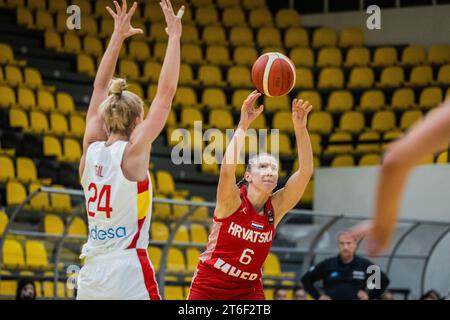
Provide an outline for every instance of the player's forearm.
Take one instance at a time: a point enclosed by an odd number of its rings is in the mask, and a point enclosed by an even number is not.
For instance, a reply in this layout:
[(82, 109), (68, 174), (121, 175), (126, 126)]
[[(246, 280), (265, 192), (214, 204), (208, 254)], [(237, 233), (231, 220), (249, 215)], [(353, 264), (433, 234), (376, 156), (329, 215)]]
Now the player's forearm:
[(180, 62), (180, 36), (170, 36), (169, 38), (164, 61), (161, 70), (158, 84), (157, 95), (163, 95), (168, 97), (172, 100), (175, 95), (178, 83), (179, 76)]
[(94, 89), (105, 90), (108, 88), (109, 83), (113, 77), (115, 71), (121, 48), (123, 44), (124, 39), (120, 36), (114, 33), (113, 34), (107, 48), (101, 61), (95, 78), (94, 85)]
[(222, 161), (221, 170), (221, 174), (226, 173), (235, 174), (236, 169), (241, 151), (244, 145), (247, 128), (239, 125), (233, 136), (233, 137), (226, 149), (225, 154)]
[(296, 138), (298, 155), (299, 167), (298, 172), (302, 175), (312, 176), (314, 169), (314, 160), (312, 148), (310, 139), (308, 131), (305, 125), (301, 127), (295, 128), (295, 134)]

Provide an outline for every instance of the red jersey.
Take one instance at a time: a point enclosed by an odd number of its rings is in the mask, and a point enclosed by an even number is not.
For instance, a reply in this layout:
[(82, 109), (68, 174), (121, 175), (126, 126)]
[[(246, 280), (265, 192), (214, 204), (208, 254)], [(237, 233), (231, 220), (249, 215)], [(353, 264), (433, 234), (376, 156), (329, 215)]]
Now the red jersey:
[(245, 186), (240, 188), (241, 198), (241, 205), (231, 216), (221, 219), (214, 217), (214, 221), (206, 250), (201, 255), (197, 273), (202, 272), (206, 272), (226, 281), (245, 283), (247, 284), (254, 283), (261, 279), (262, 273), (262, 267), (270, 250), (275, 233), (274, 222), (274, 211), (270, 198), (266, 203), (264, 207), (264, 214), (262, 215), (257, 212), (247, 197), (247, 190)]

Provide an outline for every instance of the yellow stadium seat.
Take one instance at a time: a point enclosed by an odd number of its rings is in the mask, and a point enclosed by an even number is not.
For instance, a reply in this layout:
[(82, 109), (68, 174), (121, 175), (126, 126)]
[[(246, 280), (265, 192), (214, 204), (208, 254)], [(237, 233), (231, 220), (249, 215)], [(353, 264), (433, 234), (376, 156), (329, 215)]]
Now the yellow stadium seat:
[(15, 170), (13, 161), (10, 158), (6, 156), (0, 155), (0, 168), (1, 166), (2, 170), (0, 173), (0, 182), (4, 182), (10, 180), (14, 180), (15, 178)]
[(159, 272), (160, 263), (162, 254), (161, 249), (155, 246), (149, 246), (148, 249), (148, 254), (151, 262), (156, 272)]
[(21, 26), (24, 26), (28, 28), (33, 28), (34, 24), (33, 21), (33, 17), (31, 11), (22, 7), (18, 7), (16, 12), (17, 24)]
[[(443, 151), (445, 152), (441, 152), (437, 157), (435, 163), (440, 164), (448, 164), (449, 160), (448, 155), (448, 151)], [(0, 233), (1, 235), (1, 230)]]
[(152, 23), (164, 23), (165, 20), (164, 15), (162, 11), (160, 6), (156, 3), (152, 3), (148, 3), (145, 5), (144, 14), (144, 18)]
[(347, 51), (346, 59), (344, 65), (344, 66), (349, 67), (362, 66), (366, 66), (370, 64), (370, 53), (368, 49), (364, 47), (360, 48), (352, 48)]
[[(142, 79), (145, 81), (149, 81), (153, 83), (157, 83), (158, 82), (161, 69), (162, 65), (160, 63), (156, 62), (149, 61), (145, 63), (144, 69), (144, 73)], [(180, 77), (181, 79), (181, 75), (180, 73)]]
[(56, 99), (57, 111), (63, 114), (69, 114), (74, 112), (75, 110), (75, 105), (72, 96), (67, 93), (63, 92), (58, 92), (56, 95)]
[(301, 48), (295, 48), (291, 50), (290, 54), (290, 58), (298, 68), (300, 66), (312, 68), (314, 65), (314, 55), (313, 51), (309, 48), (303, 48), (299, 47)]
[(284, 44), (286, 48), (302, 47), (308, 47), (309, 43), (309, 37), (307, 31), (303, 28), (288, 28), (285, 34), (284, 43)]
[(262, 129), (266, 129), (266, 118), (263, 112), (262, 114), (255, 119), (250, 126), (250, 128), (257, 130)]
[(50, 116), (50, 121), (51, 133), (53, 134), (60, 135), (64, 135), (69, 133), (69, 130), (67, 120), (65, 116), (61, 114), (57, 113), (51, 113)]
[(196, 15), (195, 13), (196, 21), (200, 26), (204, 27), (204, 26), (217, 24), (219, 20), (218, 13), (214, 6), (204, 6), (206, 7), (201, 7), (196, 9)]
[(45, 48), (49, 49), (53, 49), (57, 51), (61, 51), (62, 49), (62, 43), (60, 35), (56, 32), (55, 31), (47, 30), (44, 35)]
[(202, 36), (202, 40), (208, 45), (227, 45), (227, 43), (225, 31), (223, 27), (219, 26), (213, 26), (209, 25), (211, 26), (206, 26), (203, 30)]
[(45, 10), (37, 10), (35, 14), (36, 20), (35, 26), (37, 29), (44, 30), (53, 30), (54, 28), (53, 18), (51, 14)]
[(393, 66), (391, 67), (387, 67), (382, 70), (380, 78), (380, 82), (376, 84), (380, 87), (401, 87), (404, 82), (404, 69), (398, 66)]
[(71, 116), (70, 117), (70, 131), (75, 137), (80, 138), (84, 135), (85, 125), (85, 120), (79, 116), (73, 115)]
[(184, 295), (183, 287), (179, 286), (175, 286), (167, 285), (165, 288), (165, 299), (168, 300), (186, 300), (185, 293)]
[(332, 92), (329, 96), (328, 100), (328, 104), (326, 108), (327, 111), (334, 112), (343, 112), (351, 110), (353, 108), (354, 102), (353, 96), (351, 92), (346, 90), (337, 90)]
[(230, 59), (229, 51), (228, 51), (227, 47), (219, 46), (209, 46), (206, 51), (206, 61), (214, 65), (224, 65), (226, 66), (231, 64)]
[(433, 71), (431, 67), (429, 66), (416, 66), (411, 71), (409, 80), (408, 85), (415, 86), (425, 86), (429, 84), (433, 81)]
[(339, 129), (343, 131), (349, 132), (353, 134), (356, 134), (361, 132), (364, 130), (365, 126), (364, 116), (362, 112), (354, 111), (348, 111), (343, 114), (340, 118)]
[(358, 137), (358, 143), (356, 147), (356, 152), (360, 153), (379, 152), (380, 150), (380, 143), (374, 141), (380, 140), (381, 138), (380, 133), (373, 131), (368, 131), (361, 133)]
[(155, 241), (167, 241), (169, 236), (169, 230), (165, 224), (161, 222), (156, 221), (152, 223), (151, 228), (151, 239)]
[[(337, 132), (339, 133), (335, 133), (331, 134), (328, 140), (329, 144), (325, 152), (325, 154), (329, 155), (332, 154), (347, 154), (353, 152), (353, 148), (351, 144), (352, 138), (351, 134), (350, 133), (342, 132)], [(333, 142), (339, 142), (339, 144), (333, 144)], [(344, 145), (343, 142), (348, 142)]]
[[(44, 272), (44, 277), (51, 277), (51, 280), (47, 280), (43, 282), (43, 288), (42, 286), (43, 293), (43, 297), (46, 298), (53, 298), (54, 296), (54, 280), (53, 282), (54, 273), (52, 272)], [(56, 297), (59, 298), (65, 298), (65, 289), (66, 283), (59, 281), (57, 284), (57, 290)]]
[(396, 122), (394, 113), (392, 111), (384, 110), (383, 111), (379, 111), (375, 113), (372, 119), (371, 128), (376, 131), (381, 132), (386, 132), (395, 129), (396, 125), (395, 122)]
[(249, 23), (252, 28), (271, 27), (273, 26), (273, 18), (271, 12), (266, 8), (257, 8), (259, 9), (254, 9), (250, 11), (249, 16)]
[(217, 108), (221, 108), (226, 107), (226, 98), (225, 94), (223, 90), (218, 88), (208, 88), (210, 89), (205, 89), (202, 94), (202, 104), (207, 107), (212, 109)]
[(0, 85), (0, 107), (8, 107), (6, 108), (12, 107), (16, 105), (16, 98), (14, 90), (11, 87), (3, 85)]
[(373, 63), (374, 66), (390, 66), (395, 64), (398, 62), (397, 57), (397, 52), (395, 48), (393, 47), (380, 47), (375, 50), (374, 54)]
[(156, 175), (157, 183), (157, 188), (158, 192), (163, 194), (166, 195), (171, 195), (175, 193), (175, 184), (172, 176), (169, 172), (165, 171), (157, 171)]
[(190, 44), (187, 44), (182, 46), (181, 54), (181, 58), (183, 62), (190, 64), (201, 64), (203, 61), (201, 48), (199, 46)]
[(373, 166), (380, 165), (381, 163), (381, 159), (380, 155), (376, 154), (366, 154), (362, 156), (359, 161), (359, 166)]
[(244, 66), (233, 66), (228, 69), (227, 76), (227, 80), (229, 84), (233, 87), (251, 87), (253, 86), (251, 78), (250, 69)]
[(393, 131), (389, 131), (383, 134), (383, 140), (386, 141), (386, 142), (382, 144), (382, 149), (384, 150), (388, 149), (386, 148), (397, 139), (403, 135), (402, 131), (398, 130), (391, 130)]
[(292, 9), (280, 9), (277, 13), (275, 17), (275, 22), (277, 27), (283, 29), (291, 27), (300, 27), (301, 23), (301, 19), (299, 14), (296, 10)]
[(222, 79), (222, 73), (220, 69), (216, 66), (212, 65), (204, 65), (199, 68), (198, 74), (198, 78), (199, 82), (206, 86), (223, 86), (224, 84), (223, 80)]
[(39, 9), (46, 9), (46, 3), (45, 1), (35, 0), (28, 0), (27, 3), (27, 7), (28, 9), (33, 11)]
[(422, 108), (426, 109), (430, 109), (435, 107), (439, 105), (444, 100), (442, 90), (438, 87), (428, 87), (424, 89), (423, 89), (420, 95), (419, 100), (419, 106)]
[(41, 75), (39, 71), (37, 69), (33, 68), (26, 68), (24, 72), (25, 78), (25, 85), (33, 89), (38, 89), (42, 88), (43, 84)]
[(277, 47), (281, 46), (281, 35), (278, 29), (273, 27), (262, 27), (258, 30), (257, 35), (257, 42), (260, 47), (274, 46)]
[(46, 214), (44, 218), (44, 232), (47, 234), (57, 235), (61, 235), (64, 231), (64, 224), (62, 220), (59, 216), (51, 214)]
[(310, 136), (311, 143), (314, 155), (320, 155), (322, 152), (322, 140), (320, 135), (315, 133), (311, 133)]
[(379, 90), (366, 90), (361, 96), (360, 100), (360, 104), (357, 108), (364, 111), (376, 111), (382, 108), (386, 105), (385, 101), (385, 97), (383, 91)]
[(259, 8), (265, 8), (266, 6), (266, 0), (242, 0), (241, 3), (244, 9), (249, 10)]
[(292, 121), (292, 116), (291, 112), (285, 111), (280, 111), (276, 113), (275, 112), (272, 123), (272, 127), (281, 131), (285, 131), (290, 133), (294, 133), (294, 129)]
[(17, 109), (11, 109), (9, 112), (9, 124), (11, 128), (21, 128), (21, 129), (26, 131), (29, 129), (29, 125), (27, 115), (24, 111)]
[[(150, 29), (150, 40), (157, 42), (162, 42), (166, 41), (168, 36), (167, 35), (165, 31), (166, 25), (162, 24), (151, 24)], [(183, 32), (183, 36), (186, 36), (185, 32)], [(185, 37), (183, 37), (182, 40), (185, 41)], [(185, 30), (183, 31), (188, 31), (189, 33), (189, 30)], [(186, 28), (189, 29), (191, 28)]]
[(450, 63), (450, 45), (444, 44), (441, 45), (437, 44), (431, 46), (428, 52), (427, 59), (428, 63), (433, 64), (441, 64)]
[(367, 67), (356, 67), (351, 70), (348, 83), (347, 82), (347, 87), (350, 88), (369, 88), (373, 86), (374, 80), (374, 74), (373, 70)]
[[(193, 71), (190, 65), (188, 64), (182, 64), (180, 67), (179, 83), (185, 85), (190, 85), (197, 84), (198, 82), (198, 80), (194, 79), (193, 72)], [(157, 78), (156, 83), (158, 80)]]
[(91, 55), (95, 57), (101, 57), (103, 54), (103, 46), (101, 42), (97, 37), (91, 36), (86, 36), (83, 41), (83, 49), (85, 54)]
[(141, 84), (137, 82), (129, 81), (127, 90), (131, 92), (136, 94), (137, 95), (142, 99), (144, 99), (144, 93)]
[(12, 86), (16, 87), (22, 85), (24, 82), (22, 74), (20, 68), (16, 66), (12, 65), (7, 65), (5, 68), (5, 77), (6, 83)]
[(439, 70), (437, 80), (438, 84), (442, 85), (446, 85), (449, 86), (450, 84), (450, 64), (446, 64), (448, 65), (441, 66)]
[(64, 52), (69, 53), (78, 54), (82, 52), (82, 48), (80, 38), (76, 33), (70, 32), (66, 32), (64, 35), (64, 49), (63, 47)]
[(308, 101), (313, 107), (313, 111), (318, 111), (322, 109), (322, 103), (320, 94), (316, 91), (311, 90), (307, 90), (305, 91), (300, 91), (297, 96), (298, 99), (302, 99), (304, 101)]
[(9, 45), (4, 43), (0, 43), (0, 64), (4, 64), (13, 63), (14, 61), (14, 54), (12, 49)]
[(64, 158), (66, 161), (73, 162), (79, 162), (82, 154), (81, 147), (78, 141), (74, 139), (69, 138), (65, 138), (63, 142), (64, 154)]
[(400, 120), (400, 128), (403, 130), (405, 130), (409, 128), (422, 118), (422, 114), (420, 111), (416, 110), (410, 110), (403, 113), (403, 114)]
[(67, 21), (68, 15), (67, 17), (66, 11), (67, 7), (61, 12), (56, 13), (56, 26), (54, 31), (55, 31), (59, 34), (61, 34), (67, 31)]
[(230, 8), (235, 7), (241, 6), (240, 5), (240, 0), (217, 0), (216, 2), (218, 7), (222, 9)]
[(321, 48), (319, 52), (317, 62), (317, 67), (338, 67), (341, 65), (342, 61), (342, 56), (341, 51), (337, 48)]
[(73, 0), (72, 3), (72, 4), (76, 5), (80, 7), (81, 11), (82, 12), (88, 16), (92, 13), (92, 9), (91, 2), (88, 0)]
[(68, 231), (68, 235), (73, 236), (83, 236), (83, 237), (87, 236), (87, 227), (83, 219), (79, 217), (74, 217), (74, 218), (69, 226)]
[(401, 62), (402, 64), (407, 65), (415, 65), (424, 64), (426, 60), (426, 56), (424, 47), (416, 45), (412, 45), (403, 49), (402, 53)]
[(170, 273), (175, 273), (173, 272), (180, 273), (184, 273), (186, 270), (186, 265), (185, 260), (183, 254), (179, 249), (175, 248), (170, 248), (168, 253), (167, 264), (167, 272)]
[[(113, 8), (112, 4), (109, 1), (105, 0), (96, 0), (95, 3), (95, 9), (94, 7), (95, 16), (100, 17), (110, 17), (110, 16), (107, 10), (104, 9), (106, 8), (104, 7), (109, 6)], [(135, 16), (140, 17), (140, 8), (138, 5), (138, 7), (136, 10)]]
[(114, 30), (114, 22), (110, 17), (106, 17), (102, 19), (100, 25), (100, 31), (99, 36), (102, 38), (106, 38), (111, 36)]
[(42, 242), (33, 240), (28, 240), (25, 244), (25, 249), (26, 263), (28, 267), (38, 269), (48, 267), (49, 263), (48, 262), (47, 252)]
[[(51, 195), (50, 193), (51, 203), (51, 208), (53, 211), (60, 212), (69, 213), (72, 209), (71, 200), (69, 195), (65, 194), (60, 194), (52, 193)], [(59, 185), (53, 185), (52, 188), (57, 188), (64, 189), (64, 187)]]
[(174, 238), (174, 242), (189, 242), (189, 235), (188, 228), (184, 225), (180, 225), (175, 234)]
[(189, 248), (186, 250), (187, 262), (187, 271), (191, 273), (195, 272), (196, 269), (198, 264), (200, 253), (200, 252), (198, 249), (194, 248)]
[(140, 73), (138, 64), (133, 60), (121, 60), (119, 63), (119, 73), (121, 77), (126, 78), (132, 80), (138, 80), (140, 77)]
[(325, 69), (321, 69), (319, 76), (318, 84), (318, 88), (325, 89), (338, 89), (343, 87), (344, 83), (344, 76), (342, 70), (338, 68), (323, 68)]
[(39, 111), (31, 111), (30, 114), (30, 131), (34, 133), (47, 133), (50, 131), (47, 117), (45, 114)]
[(25, 88), (19, 88), (18, 91), (18, 105), (20, 108), (28, 110), (36, 107), (36, 98), (34, 92), (29, 89)]
[(326, 112), (322, 112), (318, 111), (320, 112), (312, 112), (309, 117), (308, 126), (308, 130), (312, 132), (315, 132), (321, 134), (328, 134), (332, 132), (333, 126), (333, 122), (332, 118), (330, 114)]
[(208, 122), (211, 127), (225, 130), (226, 129), (231, 129), (234, 127), (232, 115), (230, 111), (229, 110), (221, 109), (215, 109), (217, 110), (212, 110), (209, 115), (209, 122)]
[(190, 230), (191, 242), (198, 243), (206, 244), (208, 240), (208, 236), (207, 231), (203, 225), (196, 223), (192, 223), (190, 226)]
[(258, 56), (258, 54), (255, 48), (251, 47), (236, 47), (233, 54), (233, 59), (234, 61), (237, 65), (252, 66), (253, 64), (256, 60)]
[(35, 165), (32, 159), (27, 158), (23, 157), (19, 157), (16, 161), (17, 171), (17, 177), (21, 182), (26, 183), (32, 182), (37, 180), (37, 170)]
[(198, 107), (198, 103), (196, 94), (192, 88), (188, 87), (178, 87), (174, 100), (174, 104), (177, 105), (181, 105), (184, 107), (189, 107), (187, 106), (194, 107)]
[(229, 40), (232, 45), (235, 46), (252, 46), (253, 44), (253, 34), (250, 28), (243, 26), (236, 26), (238, 27), (233, 27), (230, 32)]
[(241, 110), (242, 105), (245, 100), (247, 97), (252, 91), (247, 89), (245, 89), (235, 90), (232, 96), (232, 107), (236, 110)]
[[(172, 216), (173, 219), (179, 219), (183, 216), (189, 211), (189, 207), (186, 205), (173, 205)], [(175, 200), (185, 200), (185, 198), (181, 196), (173, 196), (172, 199)]]
[(308, 68), (297, 68), (296, 71), (296, 78), (297, 80), (295, 84), (295, 88), (312, 89), (314, 86), (314, 80), (312, 71)]
[(91, 76), (95, 76), (96, 72), (96, 71), (93, 58), (88, 55), (82, 54), (81, 54), (77, 56), (77, 68), (78, 72), (87, 74), (87, 75)]
[(245, 26), (246, 24), (246, 19), (244, 11), (239, 7), (235, 6), (237, 7), (231, 7), (224, 10), (222, 14), (222, 22), (225, 27), (229, 28), (239, 26)]
[(55, 105), (55, 100), (53, 95), (51, 92), (43, 90), (39, 90), (37, 93), (37, 107), (43, 111), (45, 112), (49, 112), (55, 110), (56, 106)]
[(201, 164), (201, 169), (202, 173), (215, 175), (218, 176), (220, 172), (218, 164), (215, 156), (210, 154), (207, 154), (203, 155), (203, 160)]
[(277, 111), (278, 110), (289, 109), (290, 104), (289, 99), (289, 97), (285, 95), (285, 96), (270, 97), (266, 96), (264, 98), (264, 102), (265, 110), (271, 112)]
[[(29, 204), (29, 208), (33, 210), (39, 211), (42, 210), (50, 210), (50, 205), (49, 201), (48, 194), (43, 192), (39, 192), (36, 196), (32, 198)], [(41, 185), (38, 183), (31, 183), (29, 187), (29, 192), (31, 193), (35, 191), (40, 188)]]
[(54, 156), (59, 160), (63, 159), (62, 158), (62, 151), (60, 142), (57, 138), (50, 136), (44, 136), (43, 141), (43, 149), (44, 156)]
[(8, 224), (9, 220), (8, 216), (4, 211), (0, 211), (0, 236), (2, 236), (7, 224)]
[(192, 44), (199, 45), (200, 43), (199, 36), (199, 32), (196, 26), (192, 25), (188, 25), (184, 28), (183, 29), (182, 40), (182, 44)]
[(198, 109), (192, 108), (183, 108), (181, 111), (181, 119), (180, 126), (183, 127), (193, 127), (195, 121), (199, 121), (203, 122), (203, 117), (201, 113)]
[(25, 268), (25, 259), (24, 252), (22, 246), (18, 241), (14, 240), (6, 239), (3, 245), (3, 265), (7, 268)]
[(395, 91), (392, 96), (391, 103), (391, 107), (395, 110), (404, 110), (413, 107), (415, 103), (415, 98), (414, 91), (410, 88), (402, 88), (395, 90)]
[[(196, 206), (196, 208), (192, 215), (189, 217), (193, 220), (198, 221), (205, 221), (209, 216), (208, 212), (208, 208), (203, 206)], [(204, 202), (205, 200), (204, 198), (196, 196), (190, 198), (190, 200), (193, 202)]]
[(353, 156), (351, 155), (336, 155), (338, 156), (334, 157), (331, 163), (331, 167), (351, 167), (355, 166), (355, 162)]
[(312, 47), (316, 48), (323, 47), (335, 47), (337, 43), (337, 38), (336, 31), (331, 28), (323, 27), (315, 30), (313, 34), (312, 41)]
[(280, 263), (278, 258), (275, 254), (271, 253), (269, 253), (267, 257), (263, 266), (263, 274), (267, 276), (280, 276), (281, 272)]
[(364, 34), (361, 28), (355, 27), (349, 27), (344, 29), (340, 32), (339, 39), (339, 47), (345, 48), (352, 47), (363, 47), (365, 39), (364, 38)]
[(8, 181), (6, 185), (6, 204), (9, 206), (13, 206), (18, 205), (25, 200), (26, 196), (27, 196), (27, 192), (24, 186), (20, 182), (14, 181)]

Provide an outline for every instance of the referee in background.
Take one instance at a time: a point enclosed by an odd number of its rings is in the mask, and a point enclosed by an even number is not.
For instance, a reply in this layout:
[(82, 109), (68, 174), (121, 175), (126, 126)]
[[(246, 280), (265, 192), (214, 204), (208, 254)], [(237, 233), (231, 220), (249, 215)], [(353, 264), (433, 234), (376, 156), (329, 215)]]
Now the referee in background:
[[(311, 268), (301, 279), (305, 289), (314, 299), (325, 300), (366, 300), (379, 298), (388, 286), (390, 281), (384, 273), (380, 272), (380, 284), (379, 288), (369, 289), (367, 285), (367, 281), (370, 276), (374, 274), (373, 271), (368, 273), (368, 267), (374, 265), (374, 263), (355, 254), (357, 243), (356, 239), (347, 231), (343, 231), (338, 234), (339, 254), (337, 257), (326, 259)], [(323, 281), (323, 293), (319, 293), (314, 283), (321, 280)]]

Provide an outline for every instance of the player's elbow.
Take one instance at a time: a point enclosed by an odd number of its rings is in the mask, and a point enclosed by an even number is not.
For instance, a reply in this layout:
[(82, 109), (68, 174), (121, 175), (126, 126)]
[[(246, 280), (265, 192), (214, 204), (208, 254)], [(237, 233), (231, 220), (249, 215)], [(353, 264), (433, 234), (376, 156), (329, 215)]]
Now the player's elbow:
[(383, 158), (382, 165), (382, 169), (385, 170), (397, 170), (401, 168), (405, 168), (408, 167), (408, 162), (406, 158), (404, 156), (399, 148), (393, 148), (388, 150), (385, 154)]
[(162, 96), (165, 99), (172, 101), (175, 96), (177, 88), (177, 86), (176, 85), (166, 84), (160, 84), (158, 88), (158, 95)]

